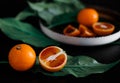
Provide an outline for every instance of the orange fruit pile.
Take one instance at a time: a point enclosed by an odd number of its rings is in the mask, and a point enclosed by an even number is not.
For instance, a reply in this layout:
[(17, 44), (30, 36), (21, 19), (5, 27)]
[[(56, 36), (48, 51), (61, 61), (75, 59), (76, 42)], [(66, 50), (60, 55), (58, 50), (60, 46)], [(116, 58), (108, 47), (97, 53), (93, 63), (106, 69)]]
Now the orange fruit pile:
[(63, 33), (65, 35), (70, 36), (85, 37), (90, 37), (101, 36), (105, 36), (110, 34), (113, 33), (114, 29), (115, 31), (115, 26), (113, 24), (106, 22), (99, 22), (99, 13), (93, 8), (85, 8), (81, 10), (80, 10), (77, 15), (77, 21), (79, 25), (78, 27), (75, 27), (69, 24), (68, 26), (64, 28)]
[(36, 60), (36, 54), (34, 50), (30, 45), (24, 44), (18, 44), (14, 46), (10, 49), (8, 57), (9, 63), (12, 68), (18, 71), (25, 71), (30, 69), (30, 67), (31, 69), (34, 64)]
[(40, 52), (39, 56), (39, 60), (40, 64), (42, 67), (44, 69), (51, 72), (55, 72), (61, 70), (65, 65), (67, 61), (67, 55), (64, 50), (57, 46), (51, 46), (47, 47)]

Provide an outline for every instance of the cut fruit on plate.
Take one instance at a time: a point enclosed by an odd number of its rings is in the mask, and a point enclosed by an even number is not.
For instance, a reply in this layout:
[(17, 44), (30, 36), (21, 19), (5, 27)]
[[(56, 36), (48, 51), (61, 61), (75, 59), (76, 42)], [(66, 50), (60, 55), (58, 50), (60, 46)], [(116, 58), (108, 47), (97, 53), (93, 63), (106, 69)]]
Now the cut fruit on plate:
[[(105, 45), (113, 42), (118, 40), (120, 37), (120, 26), (119, 21), (120, 19), (117, 17), (120, 17), (120, 14), (115, 11), (109, 10), (111, 9), (106, 9), (101, 7), (95, 6), (90, 6), (96, 9), (97, 10), (98, 10), (100, 18), (99, 22), (104, 22), (102, 21), (107, 22), (109, 22), (113, 24), (115, 24), (115, 29), (113, 33), (105, 36), (88, 37), (75, 37), (64, 35), (64, 34), (60, 32), (54, 31), (50, 29), (41, 22), (40, 23), (41, 30), (42, 30), (44, 34), (45, 34), (49, 37), (55, 40), (66, 44), (78, 46), (94, 46)], [(54, 28), (60, 29), (58, 25), (57, 27)]]
[(50, 72), (55, 72), (60, 70), (64, 67), (67, 62), (67, 55), (63, 49), (57, 46), (51, 46), (47, 47), (40, 52), (39, 56), (39, 60), (40, 64), (42, 67), (44, 69)]
[(97, 11), (93, 8), (85, 8), (81, 10), (80, 10), (77, 15), (77, 20), (79, 24), (82, 24), (88, 27), (89, 25), (89, 27), (93, 25), (91, 24), (98, 22), (99, 18), (99, 15)]
[(81, 24), (79, 26), (79, 31), (81, 31), (80, 36), (81, 37), (95, 37), (97, 35), (95, 33), (85, 26)]
[(63, 31), (64, 35), (73, 36), (79, 36), (80, 32), (79, 30), (71, 25), (68, 25)]
[(95, 33), (101, 36), (104, 36), (109, 35), (113, 33), (115, 29), (115, 26), (113, 24), (105, 22), (97, 22), (93, 24), (93, 29)]
[(97, 37), (91, 37), (87, 38), (83, 37), (77, 37), (67, 36), (56, 32), (49, 29), (42, 24), (40, 22), (41, 29), (47, 36), (55, 40), (66, 44), (78, 46), (95, 46), (108, 44), (113, 42), (119, 39), (120, 37), (120, 31), (117, 32), (107, 36)]

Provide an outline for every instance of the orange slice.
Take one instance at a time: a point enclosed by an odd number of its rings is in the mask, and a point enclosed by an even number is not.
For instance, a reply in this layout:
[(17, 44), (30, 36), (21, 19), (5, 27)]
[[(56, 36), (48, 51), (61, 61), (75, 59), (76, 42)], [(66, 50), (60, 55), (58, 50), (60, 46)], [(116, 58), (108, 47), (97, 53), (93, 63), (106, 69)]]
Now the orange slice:
[(105, 22), (98, 22), (93, 24), (93, 29), (95, 33), (101, 36), (109, 35), (109, 34), (113, 33), (113, 32), (115, 28), (115, 26), (113, 24)]
[(55, 72), (61, 70), (65, 65), (67, 61), (67, 55), (63, 49), (57, 46), (51, 46), (47, 47), (40, 52), (39, 56), (39, 60), (40, 64), (42, 67), (44, 69), (51, 72)]
[(92, 37), (96, 36), (96, 34), (92, 32), (93, 31), (89, 29), (85, 26), (81, 24), (79, 26), (79, 31), (81, 32), (80, 35), (82, 37)]
[(76, 28), (71, 25), (68, 25), (63, 31), (64, 35), (73, 36), (78, 36), (80, 33), (80, 31)]

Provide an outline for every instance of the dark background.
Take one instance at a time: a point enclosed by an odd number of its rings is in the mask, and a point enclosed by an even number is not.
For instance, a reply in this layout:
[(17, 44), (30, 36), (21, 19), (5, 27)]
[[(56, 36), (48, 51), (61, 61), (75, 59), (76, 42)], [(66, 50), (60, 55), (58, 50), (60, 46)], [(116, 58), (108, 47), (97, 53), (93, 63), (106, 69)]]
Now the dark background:
[[(29, 72), (17, 72), (11, 69), (11, 67), (7, 64), (0, 64), (0, 83), (4, 82), (27, 83), (39, 83), (44, 82), (57, 83), (55, 82), (59, 83), (76, 82), (78, 82), (77, 81), (82, 83), (86, 82), (95, 83), (105, 83), (112, 82), (119, 83), (120, 81), (120, 64), (118, 64), (114, 67), (108, 71), (104, 73), (100, 74), (96, 74), (90, 75), (86, 77), (82, 78), (76, 78), (72, 76), (57, 77), (52, 77), (46, 76), (40, 73), (36, 73), (36, 74)], [(0, 18), (8, 17), (12, 17), (16, 16), (16, 14), (23, 10), (27, 5), (26, 0), (0, 0)], [(83, 3), (88, 4), (96, 5), (111, 9), (115, 11), (120, 12), (120, 8), (119, 7), (120, 1), (118, 0), (81, 0)], [(1, 50), (2, 54), (0, 54), (0, 60), (6, 58), (7, 53), (11, 47), (17, 43), (21, 43), (20, 41), (16, 42), (10, 39), (0, 32), (0, 52)], [(117, 53), (120, 48), (120, 46), (114, 46), (106, 47), (104, 46), (96, 49), (102, 49), (106, 56), (106, 54), (105, 52), (107, 51), (104, 49), (109, 49), (109, 50), (107, 53), (113, 51), (115, 56), (116, 54), (119, 55), (120, 55), (120, 51), (119, 54)], [(114, 52), (115, 48), (117, 51)], [(36, 1), (32, 0), (30, 0), (34, 2)], [(37, 21), (34, 18), (35, 22)], [(88, 50), (91, 48), (87, 48)], [(107, 55), (108, 57), (110, 56), (108, 55)], [(37, 49), (39, 48), (34, 48)], [(101, 59), (104, 60), (106, 59)], [(100, 53), (99, 51), (98, 53)]]
[[(6, 17), (10, 16), (14, 16), (20, 11), (24, 9), (27, 5), (26, 1), (28, 0), (26, 0), (0, 0), (0, 17), (5, 17), (6, 15)], [(102, 6), (106, 8), (111, 8), (109, 9), (115, 10), (120, 12), (120, 7), (119, 9), (120, 1), (118, 0), (81, 0), (82, 2), (86, 4), (86, 3), (94, 5)], [(34, 2), (37, 1), (37, 0), (29, 0), (30, 1)], [(40, 1), (42, 0), (38, 0), (39, 1)], [(52, 0), (47, 0), (50, 1)]]

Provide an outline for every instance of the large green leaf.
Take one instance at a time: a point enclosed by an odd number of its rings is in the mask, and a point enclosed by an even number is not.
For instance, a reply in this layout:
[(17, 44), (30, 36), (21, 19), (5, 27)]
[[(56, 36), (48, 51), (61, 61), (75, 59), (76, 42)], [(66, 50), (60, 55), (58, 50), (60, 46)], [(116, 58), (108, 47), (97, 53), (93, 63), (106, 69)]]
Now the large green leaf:
[(104, 64), (99, 62), (95, 60), (96, 59), (83, 55), (85, 56), (75, 56), (77, 57), (69, 56), (68, 54), (68, 59), (67, 63), (63, 69), (61, 71), (57, 72), (47, 72), (43, 70), (39, 64), (39, 62), (40, 61), (36, 60), (36, 64), (34, 68), (33, 67), (32, 72), (36, 73), (40, 72), (46, 75), (51, 76), (61, 76), (72, 75), (76, 77), (83, 77), (93, 74), (99, 73), (103, 73), (115, 66), (118, 62), (119, 64), (119, 61), (113, 62), (114, 63)]
[(17, 15), (16, 15), (15, 19), (18, 20), (24, 20), (28, 17), (33, 16), (37, 16), (35, 11), (34, 11), (29, 8), (26, 8), (22, 11)]
[[(32, 69), (29, 70), (29, 72), (37, 73), (41, 73), (47, 76), (59, 76), (57, 77), (62, 76), (71, 75), (77, 78), (81, 77), (85, 77), (90, 75), (93, 74), (103, 73), (106, 72), (115, 66), (120, 62), (119, 60), (115, 62), (107, 64), (104, 64), (97, 61), (93, 58), (83, 55), (77, 56), (75, 57), (68, 55), (68, 58), (67, 63), (64, 68), (57, 72), (48, 72), (43, 69), (42, 68), (39, 63), (38, 56), (37, 56), (36, 60), (36, 64), (34, 65)], [(8, 61), (0, 61), (0, 64), (8, 64)]]
[[(55, 16), (60, 15), (66, 13), (68, 13), (79, 10), (84, 8), (84, 6), (81, 2), (80, 4), (80, 1), (76, 0), (70, 1), (71, 0), (67, 1), (65, 1), (61, 0), (63, 1), (57, 0), (53, 0), (55, 1), (51, 3), (41, 2), (35, 2), (37, 3), (28, 2), (30, 8), (37, 12), (39, 17), (44, 20), (47, 24), (51, 24), (52, 21)], [(64, 20), (63, 18), (62, 20)]]
[[(77, 24), (76, 17), (78, 11), (73, 11), (75, 12), (66, 13), (59, 15), (58, 15), (53, 18), (51, 23), (48, 27), (48, 28), (52, 28), (57, 26), (62, 25), (69, 23), (76, 22)], [(61, 18), (62, 18), (62, 19), (61, 20)], [(63, 21), (63, 19), (64, 19), (64, 20)]]
[(85, 5), (79, 0), (53, 0), (59, 3), (61, 2), (63, 4), (64, 3), (68, 4), (72, 4), (77, 8), (75, 9), (80, 9), (85, 8)]
[(41, 32), (40, 31), (40, 30), (27, 23), (24, 23), (20, 21), (16, 20), (13, 18), (7, 18), (5, 19), (0, 19), (0, 28), (4, 34), (5, 34), (10, 38), (15, 40), (19, 40), (24, 42), (27, 43), (28, 43), (37, 47), (44, 47), (50, 45), (58, 45), (58, 42), (55, 41), (51, 39), (46, 36)]

